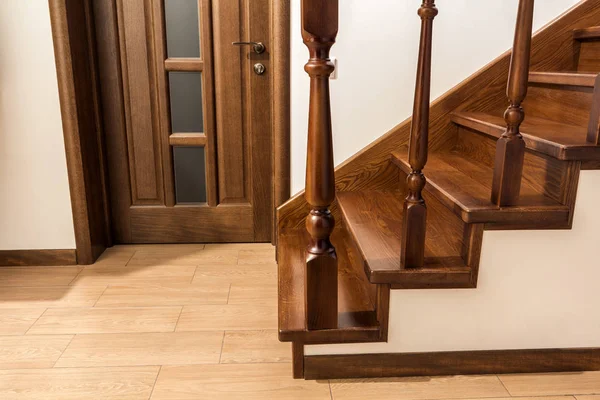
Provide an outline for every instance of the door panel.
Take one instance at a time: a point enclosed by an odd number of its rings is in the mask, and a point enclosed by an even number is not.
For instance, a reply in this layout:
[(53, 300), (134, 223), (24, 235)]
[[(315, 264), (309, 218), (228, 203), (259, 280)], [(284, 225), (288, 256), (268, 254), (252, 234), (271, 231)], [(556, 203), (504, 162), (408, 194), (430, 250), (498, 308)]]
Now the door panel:
[[(109, 115), (117, 120), (121, 111), (123, 124), (105, 120), (109, 166), (114, 232), (118, 243), (237, 242), (270, 241), (273, 223), (271, 136), (271, 83), (269, 77), (270, 0), (99, 0), (95, 11), (100, 77), (109, 80), (102, 94), (106, 120)], [(235, 47), (231, 42), (252, 40), (264, 42), (268, 50), (261, 54), (254, 53), (251, 47)], [(255, 75), (253, 67), (259, 61), (268, 69), (264, 75)], [(113, 72), (120, 72), (121, 82), (108, 79)], [(122, 110), (113, 104), (122, 98)], [(118, 39), (115, 54), (110, 51)]]
[(127, 131), (127, 135), (132, 201), (133, 205), (155, 205), (164, 204), (164, 196), (160, 132), (155, 123), (155, 118), (157, 107), (156, 100), (156, 82), (152, 59), (154, 54), (152, 41), (148, 37), (151, 22), (146, 0), (118, 0), (119, 22), (121, 28), (121, 51)]

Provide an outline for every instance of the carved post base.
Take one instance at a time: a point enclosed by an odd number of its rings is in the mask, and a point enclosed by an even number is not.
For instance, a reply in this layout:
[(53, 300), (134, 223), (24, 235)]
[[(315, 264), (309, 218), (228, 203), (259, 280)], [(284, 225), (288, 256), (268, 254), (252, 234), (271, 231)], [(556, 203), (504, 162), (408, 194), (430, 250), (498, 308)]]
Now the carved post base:
[(519, 199), (523, 167), (525, 151), (525, 143), (521, 135), (506, 136), (504, 135), (497, 141), (491, 202), (499, 206), (513, 206), (517, 205)]
[(403, 215), (403, 228), (401, 254), (401, 268), (405, 269), (412, 268), (422, 268), (424, 265), (424, 258), (426, 227), (427, 209), (425, 203), (412, 203), (405, 200)]
[(325, 254), (317, 255), (309, 253), (307, 257), (305, 281), (305, 307), (306, 313), (307, 329), (311, 330), (334, 329), (338, 328), (338, 287), (337, 280), (338, 274), (337, 257), (334, 250)]

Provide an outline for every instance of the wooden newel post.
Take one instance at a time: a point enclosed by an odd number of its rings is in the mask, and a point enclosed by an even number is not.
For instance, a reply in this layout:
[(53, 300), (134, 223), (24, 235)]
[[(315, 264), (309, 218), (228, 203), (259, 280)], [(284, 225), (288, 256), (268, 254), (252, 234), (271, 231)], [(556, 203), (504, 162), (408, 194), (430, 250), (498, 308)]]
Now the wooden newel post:
[(424, 266), (424, 257), (426, 226), (427, 208), (422, 193), (426, 183), (426, 179), (422, 171), (426, 164), (428, 153), (429, 120), (430, 102), (431, 70), (433, 29), (433, 21), (438, 12), (435, 6), (435, 0), (424, 0), (418, 12), (422, 22), (413, 114), (409, 147), (409, 162), (411, 166), (411, 172), (407, 178), (408, 194), (404, 203), (404, 211), (401, 256), (401, 268), (419, 268)]
[(302, 0), (302, 34), (304, 42), (309, 49), (310, 59), (304, 68), (310, 77), (310, 97), (308, 139), (306, 181), (306, 200), (311, 205), (311, 210), (306, 220), (306, 227), (310, 235), (306, 261), (305, 304), (307, 328), (311, 330), (337, 328), (338, 316), (337, 254), (330, 240), (335, 222), (329, 208), (335, 197), (335, 186), (329, 82), (330, 76), (334, 70), (334, 66), (329, 57), (330, 50), (335, 41), (338, 30), (338, 0)]
[(520, 0), (516, 26), (513, 50), (511, 60), (507, 90), (507, 94), (510, 104), (504, 116), (508, 128), (497, 142), (491, 201), (499, 206), (515, 206), (519, 199), (525, 151), (525, 143), (520, 132), (520, 126), (526, 116), (521, 105), (527, 95), (531, 47), (534, 6), (534, 0)]

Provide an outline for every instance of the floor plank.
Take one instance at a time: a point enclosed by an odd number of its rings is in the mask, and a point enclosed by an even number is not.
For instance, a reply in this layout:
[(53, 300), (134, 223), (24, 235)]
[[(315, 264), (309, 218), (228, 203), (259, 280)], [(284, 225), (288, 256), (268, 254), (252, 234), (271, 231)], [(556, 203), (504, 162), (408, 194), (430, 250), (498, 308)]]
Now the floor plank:
[(67, 347), (73, 338), (73, 335), (61, 335), (59, 336), (8, 336), (0, 337), (0, 369), (17, 369), (40, 368), (52, 368), (63, 352)]
[(228, 303), (231, 304), (243, 304), (266, 305), (272, 305), (277, 304), (278, 295), (277, 286), (276, 284), (255, 284), (233, 283), (231, 286)]
[(159, 248), (141, 249), (137, 250), (127, 265), (129, 266), (152, 265), (210, 265), (237, 264), (238, 256), (238, 250), (211, 250), (189, 247), (185, 248), (171, 247)]
[(24, 286), (28, 287), (39, 286), (66, 286), (84, 269), (80, 267), (60, 267), (4, 267), (0, 268), (0, 287), (13, 286)]
[(238, 264), (243, 265), (270, 264), (276, 264), (275, 251), (274, 247), (269, 249), (243, 249), (239, 251), (238, 260)]
[(260, 331), (226, 331), (224, 339), (220, 362), (241, 364), (248, 363), (270, 363), (285, 362), (289, 363), (292, 361), (291, 354), (291, 343), (279, 343), (277, 330), (264, 330)]
[(120, 366), (167, 365), (181, 365), (211, 363), (218, 363), (223, 339), (223, 332), (212, 331), (210, 332), (115, 334), (101, 334), (77, 335), (57, 362), (56, 367), (97, 367)]
[(562, 395), (583, 395), (600, 394), (600, 371), (595, 372), (569, 373), (534, 374), (512, 375), (504, 375), (498, 376), (512, 396), (539, 396)]
[(256, 265), (220, 265), (216, 266), (212, 265), (203, 265), (197, 267), (192, 284), (222, 283), (233, 283), (242, 284), (259, 285), (267, 283), (276, 286), (277, 284), (277, 266), (273, 264), (258, 264)]
[(38, 321), (29, 329), (28, 334), (81, 334), (102, 333), (173, 332), (181, 311), (181, 307), (155, 307), (153, 308), (118, 308), (58, 309), (48, 309)]
[(77, 277), (71, 284), (74, 285), (143, 285), (157, 283), (190, 283), (194, 275), (196, 268), (195, 266), (167, 266), (158, 265), (154, 266), (142, 266), (138, 267), (122, 266), (97, 266), (85, 267)]
[(74, 369), (58, 368), (52, 369), (0, 371), (0, 398), (4, 400), (41, 400), (96, 400), (105, 399), (134, 400), (147, 400), (150, 395), (160, 367), (150, 367), (122, 368), (92, 368)]
[(295, 380), (291, 378), (291, 364), (222, 364), (213, 366), (164, 366), (159, 375), (151, 400), (184, 399), (202, 400), (207, 399), (232, 400), (264, 400), (269, 399), (286, 400), (295, 399), (330, 400), (329, 386), (326, 381), (322, 382)]
[(204, 305), (184, 306), (182, 313), (175, 331), (194, 331), (217, 330), (254, 330), (277, 329), (277, 305), (230, 304), (226, 305)]
[(59, 307), (92, 307), (96, 302), (105, 290), (106, 286), (55, 286), (51, 287), (8, 287), (0, 290), (0, 308), (10, 309), (17, 308), (36, 308)]
[(457, 376), (455, 377), (430, 377), (408, 378), (373, 379), (338, 381), (331, 381), (332, 396), (337, 400), (376, 399), (380, 400), (425, 399), (468, 399), (488, 397), (511, 397), (496, 376)]
[(196, 304), (223, 304), (227, 302), (229, 291), (229, 284), (217, 284), (196, 285), (188, 284), (156, 284), (141, 286), (136, 285), (110, 286), (99, 299), (97, 305), (99, 307), (133, 307), (156, 306), (178, 306)]
[(30, 327), (35, 323), (45, 310), (44, 308), (38, 308), (36, 309), (0, 309), (0, 335), (24, 335)]

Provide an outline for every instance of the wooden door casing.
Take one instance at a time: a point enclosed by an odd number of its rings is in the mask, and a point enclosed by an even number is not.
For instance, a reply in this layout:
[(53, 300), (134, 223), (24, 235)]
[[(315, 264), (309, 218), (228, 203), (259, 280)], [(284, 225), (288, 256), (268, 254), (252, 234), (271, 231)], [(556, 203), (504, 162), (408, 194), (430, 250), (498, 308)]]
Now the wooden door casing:
[[(164, 0), (101, 0), (95, 5), (96, 31), (107, 148), (115, 241), (122, 243), (239, 242), (270, 241), (273, 226), (272, 125), (271, 117), (270, 40), (270, 1), (228, 0), (199, 0), (202, 59), (167, 59), (164, 18)], [(168, 71), (202, 71), (204, 131), (196, 134), (182, 134), (170, 132)], [(176, 204), (171, 150), (173, 145), (205, 146), (207, 164), (207, 204)], [(268, 51), (260, 55), (251, 53), (251, 49), (234, 47), (230, 42), (239, 40), (255, 40), (264, 42)], [(267, 73), (261, 76), (254, 74), (252, 66), (261, 61), (267, 68)]]

